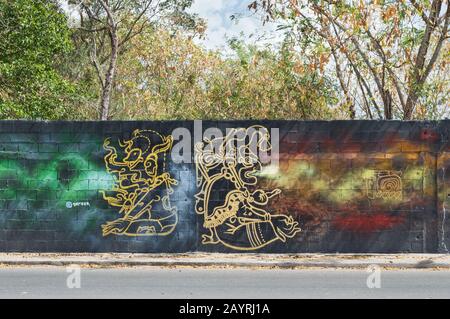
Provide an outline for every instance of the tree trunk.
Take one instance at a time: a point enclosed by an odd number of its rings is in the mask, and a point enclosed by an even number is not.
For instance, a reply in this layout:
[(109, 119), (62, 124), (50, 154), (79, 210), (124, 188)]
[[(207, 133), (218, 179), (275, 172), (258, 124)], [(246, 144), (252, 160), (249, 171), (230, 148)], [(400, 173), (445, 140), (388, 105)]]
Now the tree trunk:
[(385, 117), (386, 120), (391, 120), (393, 119), (392, 106), (392, 97), (390, 92), (388, 91), (390, 90), (384, 90), (382, 95)]
[(111, 52), (108, 69), (105, 76), (104, 83), (102, 90), (101, 103), (101, 120), (108, 120), (109, 117), (111, 96), (113, 88), (114, 80), (115, 76), (118, 53), (119, 42), (117, 32), (117, 27), (115, 19), (112, 11), (107, 2), (100, 0), (100, 3), (106, 11), (108, 18), (107, 17), (111, 49)]
[(118, 53), (118, 39), (116, 31), (115, 26), (112, 26), (110, 31), (111, 49), (111, 54), (110, 58), (109, 65), (105, 78), (104, 86), (102, 91), (101, 102), (101, 120), (108, 120), (110, 107), (111, 95), (114, 82)]
[(415, 106), (417, 102), (417, 94), (411, 88), (411, 91), (409, 95), (408, 96), (407, 101), (405, 105), (405, 109), (404, 113), (403, 120), (411, 120)]

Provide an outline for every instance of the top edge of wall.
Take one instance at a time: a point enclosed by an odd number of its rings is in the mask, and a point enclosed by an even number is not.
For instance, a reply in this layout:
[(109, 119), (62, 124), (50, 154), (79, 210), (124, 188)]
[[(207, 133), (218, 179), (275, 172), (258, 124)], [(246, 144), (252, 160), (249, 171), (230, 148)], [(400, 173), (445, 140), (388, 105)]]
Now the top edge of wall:
[(304, 120), (282, 119), (211, 119), (180, 120), (111, 120), (107, 121), (95, 120), (28, 120), (24, 119), (14, 120), (0, 120), (0, 125), (3, 123), (22, 123), (26, 122), (35, 123), (68, 123), (66, 122), (75, 123), (110, 123), (133, 122), (139, 123), (150, 122), (170, 122), (174, 123), (179, 122), (193, 122), (197, 121), (208, 122), (231, 122), (235, 123), (254, 122), (287, 122), (322, 123), (340, 123), (371, 122), (369, 123), (378, 122), (401, 123), (420, 123), (429, 124), (445, 122), (450, 122), (448, 118), (440, 120), (370, 120), (366, 119), (348, 120)]

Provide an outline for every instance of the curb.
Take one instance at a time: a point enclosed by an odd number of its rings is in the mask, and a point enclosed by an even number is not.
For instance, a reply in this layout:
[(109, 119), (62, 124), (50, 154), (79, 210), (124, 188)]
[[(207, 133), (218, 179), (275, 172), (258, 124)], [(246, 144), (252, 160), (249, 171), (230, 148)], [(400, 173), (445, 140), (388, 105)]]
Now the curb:
[(399, 269), (450, 269), (450, 255), (442, 255), (417, 254), (409, 255), (351, 255), (347, 254), (323, 255), (261, 255), (251, 254), (247, 255), (221, 254), (204, 254), (200, 255), (192, 254), (154, 255), (148, 254), (39, 254), (0, 253), (0, 266), (66, 266), (73, 265), (98, 267), (102, 268), (123, 267), (141, 267), (145, 266), (162, 267), (209, 267), (232, 268), (270, 268), (291, 269), (314, 268), (332, 268), (365, 269), (370, 266), (375, 265), (382, 268)]

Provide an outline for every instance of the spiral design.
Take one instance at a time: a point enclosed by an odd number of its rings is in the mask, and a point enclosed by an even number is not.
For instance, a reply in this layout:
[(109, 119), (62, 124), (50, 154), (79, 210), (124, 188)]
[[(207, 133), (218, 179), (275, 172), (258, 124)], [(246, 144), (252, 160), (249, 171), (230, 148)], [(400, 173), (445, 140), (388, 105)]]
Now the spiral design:
[(386, 176), (384, 177), (380, 177), (378, 183), (379, 181), (379, 190), (382, 191), (392, 191), (392, 192), (396, 191), (400, 191), (402, 187), (400, 178), (396, 176)]

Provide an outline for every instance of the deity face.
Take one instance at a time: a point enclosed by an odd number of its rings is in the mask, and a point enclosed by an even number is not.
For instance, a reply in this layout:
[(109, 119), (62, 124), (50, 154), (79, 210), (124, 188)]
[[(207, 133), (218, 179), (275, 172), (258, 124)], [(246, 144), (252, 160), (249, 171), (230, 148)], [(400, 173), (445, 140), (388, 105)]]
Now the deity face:
[(127, 146), (125, 149), (126, 155), (123, 161), (127, 166), (131, 169), (135, 168), (139, 163), (143, 162), (144, 158), (146, 152), (150, 146), (150, 142), (146, 137), (138, 136), (125, 143)]
[(158, 174), (157, 169), (158, 168), (157, 161), (158, 158), (155, 156), (151, 156), (154, 154), (150, 154), (152, 155), (148, 156), (144, 163), (145, 170), (148, 176), (153, 177), (154, 177)]
[(127, 156), (122, 160), (127, 164), (129, 168), (134, 168), (138, 163), (142, 161), (142, 151), (138, 148), (132, 148), (128, 153), (127, 151)]

